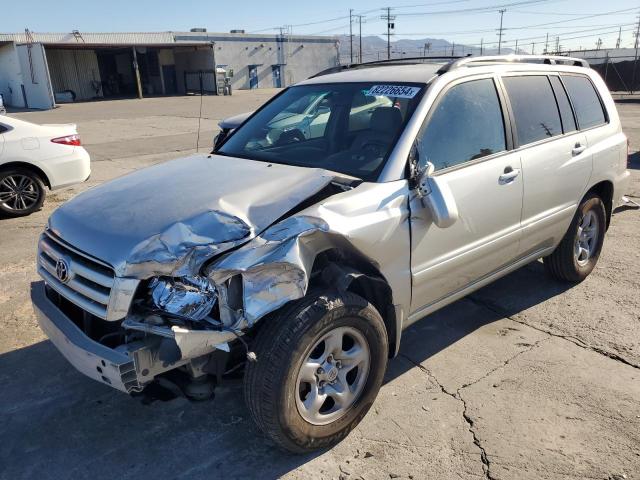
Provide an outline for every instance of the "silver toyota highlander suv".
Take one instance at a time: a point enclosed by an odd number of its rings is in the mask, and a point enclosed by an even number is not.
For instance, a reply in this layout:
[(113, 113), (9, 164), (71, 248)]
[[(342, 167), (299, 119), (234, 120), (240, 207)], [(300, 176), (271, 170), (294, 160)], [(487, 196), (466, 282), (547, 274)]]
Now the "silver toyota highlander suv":
[(32, 284), (32, 298), (41, 327), (68, 361), (87, 376), (127, 393), (141, 392), (148, 384), (171, 380), (192, 398), (210, 397), (213, 386), (231, 370), (244, 369), (244, 391), (248, 408), (259, 427), (279, 445), (296, 453), (329, 446), (344, 438), (369, 410), (383, 381), (387, 360), (398, 352), (402, 331), (414, 322), (527, 263), (542, 258), (549, 275), (568, 282), (581, 282), (595, 267), (612, 214), (627, 185), (627, 142), (613, 101), (602, 79), (581, 60), (563, 57), (510, 57), (469, 57), (446, 64), (361, 65), (319, 75), (286, 89), (218, 138), (213, 154), (197, 155), (141, 170), (82, 193), (53, 213), (39, 242), (38, 270), (44, 281)]

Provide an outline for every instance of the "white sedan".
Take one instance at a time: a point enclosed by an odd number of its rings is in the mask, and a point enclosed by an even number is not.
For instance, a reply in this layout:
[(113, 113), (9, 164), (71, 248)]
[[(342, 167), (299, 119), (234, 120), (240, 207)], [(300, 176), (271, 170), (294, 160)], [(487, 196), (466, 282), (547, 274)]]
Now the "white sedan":
[(0, 214), (13, 217), (27, 215), (40, 209), (46, 196), (46, 188), (53, 190), (85, 181), (90, 176), (90, 158), (88, 152), (82, 147), (75, 124), (38, 125), (0, 115)]

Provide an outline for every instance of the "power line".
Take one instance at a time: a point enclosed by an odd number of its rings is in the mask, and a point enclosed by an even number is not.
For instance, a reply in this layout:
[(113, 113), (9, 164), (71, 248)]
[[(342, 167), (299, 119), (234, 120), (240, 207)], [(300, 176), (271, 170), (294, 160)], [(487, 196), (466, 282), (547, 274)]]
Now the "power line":
[(520, 5), (546, 3), (556, 0), (523, 0), (525, 1), (513, 2), (481, 7), (475, 7), (464, 9), (447, 10), (428, 12), (397, 13), (398, 16), (414, 16), (435, 15), (461, 13), (471, 13), (495, 11), (497, 9)]

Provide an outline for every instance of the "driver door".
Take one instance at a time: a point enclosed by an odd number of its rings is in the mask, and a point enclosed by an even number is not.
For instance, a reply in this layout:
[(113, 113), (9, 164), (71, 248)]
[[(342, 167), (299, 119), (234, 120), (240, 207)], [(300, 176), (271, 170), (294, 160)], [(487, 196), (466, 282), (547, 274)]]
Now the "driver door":
[(505, 109), (500, 91), (492, 77), (470, 79), (448, 85), (436, 100), (416, 141), (419, 162), (423, 167), (428, 160), (435, 165), (435, 174), (448, 184), (459, 211), (459, 219), (449, 228), (437, 228), (419, 197), (411, 199), (411, 257), (412, 295), (410, 322), (419, 319), (451, 296), (514, 261), (518, 251), (523, 193), (523, 181), (519, 154), (509, 151), (511, 141), (507, 133), (503, 113)]

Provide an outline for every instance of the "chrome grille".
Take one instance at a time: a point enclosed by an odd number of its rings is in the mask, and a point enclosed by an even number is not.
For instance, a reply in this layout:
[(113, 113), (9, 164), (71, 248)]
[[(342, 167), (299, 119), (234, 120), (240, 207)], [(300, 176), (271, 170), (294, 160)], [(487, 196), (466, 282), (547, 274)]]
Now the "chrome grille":
[[(38, 253), (38, 272), (44, 279), (48, 285), (64, 297), (86, 311), (98, 317), (105, 319), (109, 318), (109, 307), (112, 290), (117, 282), (113, 270), (107, 265), (76, 250), (49, 232), (44, 232), (40, 239)], [(56, 265), (59, 260), (63, 260), (68, 268), (68, 280), (62, 283), (56, 270)]]

